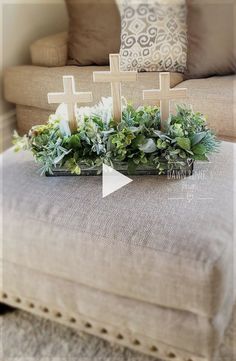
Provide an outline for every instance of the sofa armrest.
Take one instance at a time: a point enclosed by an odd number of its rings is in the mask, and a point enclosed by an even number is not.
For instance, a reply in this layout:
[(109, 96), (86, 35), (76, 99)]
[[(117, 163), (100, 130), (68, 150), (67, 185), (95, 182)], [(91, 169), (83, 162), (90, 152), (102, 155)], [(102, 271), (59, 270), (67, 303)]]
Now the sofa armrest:
[(30, 47), (31, 57), (33, 65), (49, 67), (54, 67), (65, 66), (67, 62), (68, 54), (68, 48), (67, 44), (68, 38), (68, 32), (64, 32), (58, 34), (46, 37), (38, 40), (33, 43)]

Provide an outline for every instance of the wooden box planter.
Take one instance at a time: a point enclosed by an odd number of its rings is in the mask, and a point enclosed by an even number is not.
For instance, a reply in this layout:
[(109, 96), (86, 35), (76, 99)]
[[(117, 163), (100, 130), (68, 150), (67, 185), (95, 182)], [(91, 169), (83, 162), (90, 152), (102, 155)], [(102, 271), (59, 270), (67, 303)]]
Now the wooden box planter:
[[(159, 176), (158, 170), (150, 166), (141, 166), (136, 169), (135, 172), (128, 172), (126, 163), (120, 163), (114, 165), (115, 170), (125, 175), (132, 176), (147, 176), (152, 175)], [(79, 175), (73, 174), (65, 169), (57, 168), (53, 169), (53, 174), (46, 173), (47, 178), (48, 177), (74, 176), (98, 176), (102, 174), (102, 168), (90, 168), (83, 166), (81, 169), (81, 174)], [(178, 179), (187, 177), (193, 175), (194, 166), (194, 162), (191, 160), (185, 163), (187, 164), (180, 169), (175, 168), (166, 170), (162, 175), (171, 178)]]

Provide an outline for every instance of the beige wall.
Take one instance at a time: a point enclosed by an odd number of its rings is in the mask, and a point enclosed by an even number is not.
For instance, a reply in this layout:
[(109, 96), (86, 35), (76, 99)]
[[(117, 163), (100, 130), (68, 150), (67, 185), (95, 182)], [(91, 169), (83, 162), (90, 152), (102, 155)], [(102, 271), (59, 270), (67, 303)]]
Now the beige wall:
[[(10, 125), (10, 123), (14, 121), (14, 105), (5, 102), (3, 98), (2, 85), (2, 75), (5, 67), (22, 64), (30, 63), (29, 45), (35, 40), (41, 37), (63, 31), (67, 28), (68, 19), (64, 0), (0, 0), (0, 83), (1, 87), (0, 92), (0, 130)], [(7, 136), (4, 130), (4, 134), (5, 142)]]

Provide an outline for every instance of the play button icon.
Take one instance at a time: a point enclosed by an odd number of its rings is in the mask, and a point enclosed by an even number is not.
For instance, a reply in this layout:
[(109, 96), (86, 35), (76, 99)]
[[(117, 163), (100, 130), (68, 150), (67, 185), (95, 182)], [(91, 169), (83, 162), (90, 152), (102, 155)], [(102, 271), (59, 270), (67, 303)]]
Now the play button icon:
[(103, 184), (102, 188), (103, 198), (107, 196), (121, 188), (126, 185), (133, 181), (131, 179), (117, 171), (113, 168), (104, 164), (103, 165), (103, 173), (102, 178)]

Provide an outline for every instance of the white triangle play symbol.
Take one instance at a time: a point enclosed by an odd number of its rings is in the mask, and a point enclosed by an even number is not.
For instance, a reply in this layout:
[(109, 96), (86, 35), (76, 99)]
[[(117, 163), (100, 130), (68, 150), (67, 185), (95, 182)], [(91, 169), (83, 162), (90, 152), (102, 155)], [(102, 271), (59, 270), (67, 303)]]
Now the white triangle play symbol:
[(126, 185), (133, 181), (131, 179), (126, 176), (125, 176), (111, 167), (104, 164), (103, 165), (103, 173), (102, 177), (103, 185), (103, 191), (102, 189), (103, 194), (103, 198), (116, 191)]

